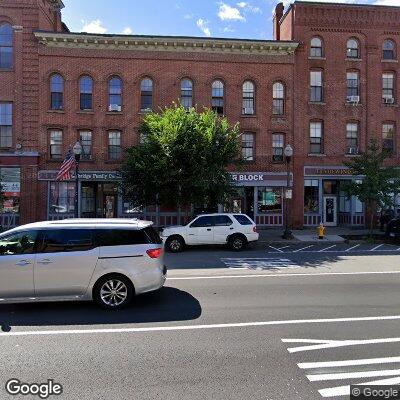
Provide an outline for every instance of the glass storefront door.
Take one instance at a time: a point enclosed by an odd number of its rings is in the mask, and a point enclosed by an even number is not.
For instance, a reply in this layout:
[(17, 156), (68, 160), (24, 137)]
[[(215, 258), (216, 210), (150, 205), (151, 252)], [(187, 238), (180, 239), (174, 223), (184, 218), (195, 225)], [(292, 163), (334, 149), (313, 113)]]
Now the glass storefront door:
[(337, 226), (337, 197), (335, 196), (324, 196), (323, 203), (324, 206), (323, 211), (324, 211), (323, 215), (323, 219), (324, 225), (329, 226)]
[(115, 218), (118, 214), (118, 188), (116, 183), (83, 182), (81, 183), (81, 218)]

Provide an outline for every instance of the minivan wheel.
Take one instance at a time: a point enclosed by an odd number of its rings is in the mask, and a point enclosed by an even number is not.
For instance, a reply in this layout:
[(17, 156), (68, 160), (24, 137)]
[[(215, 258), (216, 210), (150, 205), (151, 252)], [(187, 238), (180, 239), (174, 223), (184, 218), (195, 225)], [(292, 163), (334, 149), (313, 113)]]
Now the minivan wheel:
[(238, 251), (242, 251), (246, 245), (247, 243), (245, 238), (241, 236), (237, 235), (235, 235), (231, 237), (229, 241), (229, 246), (231, 250)]
[(123, 308), (131, 302), (134, 292), (133, 286), (129, 279), (121, 275), (116, 275), (112, 276), (107, 276), (100, 279), (95, 286), (93, 296), (97, 304), (106, 309), (115, 310)]
[(169, 238), (168, 239), (166, 243), (166, 247), (169, 252), (174, 253), (182, 252), (184, 248), (184, 240), (179, 236), (173, 236)]

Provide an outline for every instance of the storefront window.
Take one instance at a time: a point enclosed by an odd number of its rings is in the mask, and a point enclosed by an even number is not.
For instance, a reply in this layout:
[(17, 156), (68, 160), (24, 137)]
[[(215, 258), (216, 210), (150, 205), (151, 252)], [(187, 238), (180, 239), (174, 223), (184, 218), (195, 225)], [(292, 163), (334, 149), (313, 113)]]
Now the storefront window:
[(19, 213), (20, 201), (20, 168), (0, 168), (0, 176), (2, 188), (4, 195), (4, 201), (2, 205), (2, 209), (0, 211), (6, 213)]
[(74, 204), (75, 184), (72, 182), (50, 182), (50, 188), (49, 211), (53, 214), (57, 214), (74, 213)]
[(306, 179), (304, 186), (304, 213), (319, 213), (319, 181), (316, 179)]
[(258, 213), (282, 213), (282, 189), (280, 188), (258, 187)]
[[(363, 207), (363, 203), (360, 201), (358, 197), (356, 197), (355, 200), (355, 212), (358, 213), (363, 213), (364, 209)], [(360, 180), (356, 180), (356, 183), (362, 183), (362, 181)]]
[(346, 192), (340, 191), (339, 202), (339, 211), (343, 213), (349, 213), (351, 210), (351, 201), (347, 196)]

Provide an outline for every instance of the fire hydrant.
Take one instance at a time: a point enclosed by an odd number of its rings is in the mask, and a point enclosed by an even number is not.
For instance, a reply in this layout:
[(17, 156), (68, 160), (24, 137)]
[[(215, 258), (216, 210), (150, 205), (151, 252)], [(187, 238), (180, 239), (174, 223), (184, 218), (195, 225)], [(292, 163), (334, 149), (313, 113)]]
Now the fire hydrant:
[(318, 233), (318, 239), (324, 239), (325, 233), (326, 228), (325, 227), (322, 222), (321, 222), (317, 229)]

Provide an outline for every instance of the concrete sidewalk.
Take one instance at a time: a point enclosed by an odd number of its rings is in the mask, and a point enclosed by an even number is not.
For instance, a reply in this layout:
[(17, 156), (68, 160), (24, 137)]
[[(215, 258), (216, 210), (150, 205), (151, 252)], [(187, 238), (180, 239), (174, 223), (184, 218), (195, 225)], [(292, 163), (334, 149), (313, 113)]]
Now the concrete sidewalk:
[[(290, 240), (286, 240), (282, 238), (284, 227), (279, 228), (271, 228), (259, 229), (260, 236), (259, 243), (290, 243), (295, 242), (314, 243), (318, 242), (325, 243), (336, 243), (345, 242), (348, 236), (354, 236), (354, 240), (359, 240), (359, 236), (368, 234), (370, 230), (364, 229), (354, 229), (342, 227), (327, 227), (325, 238), (322, 240), (318, 239), (316, 227), (308, 228), (301, 230), (294, 230), (292, 231), (294, 238)], [(374, 230), (374, 234), (384, 235), (378, 230)]]

